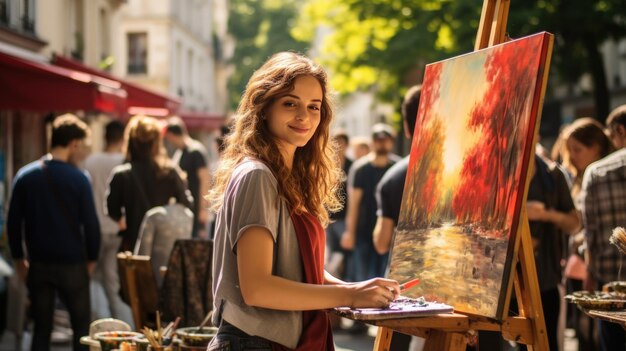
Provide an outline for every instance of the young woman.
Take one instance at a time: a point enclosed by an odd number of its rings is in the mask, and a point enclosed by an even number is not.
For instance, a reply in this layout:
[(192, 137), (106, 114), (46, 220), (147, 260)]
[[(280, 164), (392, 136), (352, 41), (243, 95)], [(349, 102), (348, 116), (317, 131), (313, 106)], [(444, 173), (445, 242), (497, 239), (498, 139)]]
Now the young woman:
[(213, 263), (214, 324), (220, 327), (208, 350), (289, 350), (334, 350), (327, 314), (322, 310), (340, 306), (365, 307), (386, 307), (399, 293), (399, 284), (392, 280), (378, 278), (358, 283), (346, 283), (323, 271), (325, 239), (323, 227), (328, 223), (328, 211), (334, 211), (341, 207), (336, 192), (341, 172), (335, 165), (329, 141), (329, 126), (333, 117), (327, 89), (327, 77), (322, 68), (307, 58), (294, 53), (283, 52), (272, 56), (250, 79), (237, 112), (233, 131), (225, 140), (226, 147), (209, 196), (217, 215)]
[[(609, 137), (604, 132), (602, 124), (591, 118), (578, 118), (564, 132), (563, 138), (565, 147), (564, 164), (574, 176), (573, 184), (571, 188), (571, 195), (578, 211), (582, 210), (582, 200), (580, 195), (583, 176), (586, 169), (590, 164), (603, 158), (613, 151)], [(579, 251), (579, 247), (584, 243), (584, 231), (582, 230), (569, 238), (569, 245), (570, 251), (565, 268), (564, 274), (566, 279), (568, 293), (583, 290), (583, 282), (587, 276), (587, 268)], [(575, 308), (571, 308), (569, 319), (576, 332), (581, 350), (596, 349), (598, 345), (594, 345), (593, 332), (594, 324), (592, 320)]]
[(189, 208), (193, 205), (193, 199), (179, 173), (167, 156), (162, 145), (162, 139), (161, 135), (162, 127), (156, 119), (145, 116), (134, 116), (129, 122), (126, 128), (125, 135), (127, 142), (125, 163), (113, 169), (109, 186), (109, 192), (107, 198), (107, 207), (109, 216), (121, 224), (122, 240), (120, 251), (133, 251), (142, 221), (147, 211), (153, 207), (167, 205), (171, 197), (175, 198), (177, 202)]

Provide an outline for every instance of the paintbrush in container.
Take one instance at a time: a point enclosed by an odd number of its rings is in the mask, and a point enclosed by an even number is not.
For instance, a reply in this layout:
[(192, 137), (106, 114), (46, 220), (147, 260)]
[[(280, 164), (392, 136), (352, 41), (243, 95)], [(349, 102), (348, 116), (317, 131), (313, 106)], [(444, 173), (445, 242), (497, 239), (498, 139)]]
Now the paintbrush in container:
[(181, 319), (180, 317), (177, 317), (174, 322), (171, 322), (163, 333), (163, 345), (165, 346), (170, 345), (173, 339), (173, 336), (179, 323)]

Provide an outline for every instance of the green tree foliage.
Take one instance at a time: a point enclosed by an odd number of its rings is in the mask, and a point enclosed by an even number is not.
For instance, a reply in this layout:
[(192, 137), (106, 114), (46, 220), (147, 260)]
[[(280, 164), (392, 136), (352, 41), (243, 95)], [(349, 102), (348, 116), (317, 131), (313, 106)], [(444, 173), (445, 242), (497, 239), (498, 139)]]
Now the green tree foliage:
[(232, 109), (236, 109), (247, 82), (256, 68), (261, 66), (263, 62), (273, 54), (282, 51), (288, 51), (305, 52), (309, 45), (307, 41), (296, 40), (290, 34), (290, 30), (297, 15), (298, 5), (297, 0), (229, 0), (229, 32), (235, 40), (236, 44), (234, 56), (231, 62), (235, 68), (233, 73), (229, 79), (228, 87), (229, 91), (229, 102)]
[(322, 63), (332, 71), (331, 80), (334, 89), (343, 94), (374, 87), (385, 101), (397, 101), (402, 86), (408, 86), (420, 82), (424, 64), (471, 50), (480, 16), (481, 6), (474, 1), (462, 0), (310, 0), (301, 11), (297, 26), (292, 32), (295, 38), (306, 40), (313, 40), (318, 24), (330, 28), (329, 34), (324, 40), (320, 53)]
[[(424, 64), (471, 51), (475, 40), (483, 2), (479, 0), (307, 0), (292, 34), (300, 40), (313, 40), (318, 25), (329, 27), (329, 34), (325, 39), (320, 52), (322, 61), (332, 71), (331, 82), (336, 90), (344, 94), (374, 87), (384, 101), (396, 101), (404, 87), (420, 82)], [(609, 105), (609, 97), (599, 45), (608, 38), (626, 38), (626, 0), (588, 0), (573, 2), (565, 0), (514, 0), (510, 6), (508, 33), (513, 37), (520, 37), (544, 30), (557, 34), (554, 56), (552, 76), (563, 82), (576, 82), (585, 71), (591, 73), (594, 81), (597, 116), (604, 118)]]
[(608, 115), (610, 103), (605, 69), (600, 51), (600, 45), (608, 39), (618, 40), (626, 37), (626, 0), (587, 0), (574, 3), (566, 0), (526, 0), (511, 2), (511, 11), (508, 27), (511, 33), (526, 34), (544, 30), (548, 31), (557, 35), (555, 42), (552, 70), (560, 81), (566, 83), (575, 83), (585, 73), (591, 74), (594, 87), (593, 91), (596, 109), (596, 118), (604, 121)]

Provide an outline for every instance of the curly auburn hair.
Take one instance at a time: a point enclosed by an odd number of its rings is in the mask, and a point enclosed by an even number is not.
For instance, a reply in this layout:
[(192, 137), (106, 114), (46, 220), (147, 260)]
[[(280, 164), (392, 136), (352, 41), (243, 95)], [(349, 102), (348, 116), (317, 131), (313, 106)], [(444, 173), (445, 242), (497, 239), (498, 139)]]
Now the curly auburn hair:
[[(333, 115), (327, 84), (327, 75), (321, 67), (308, 58), (292, 52), (282, 52), (274, 55), (252, 75), (247, 85), (236, 113), (234, 125), (231, 133), (225, 137), (225, 148), (208, 197), (214, 211), (219, 211), (223, 204), (225, 190), (235, 167), (247, 158), (256, 159), (266, 164), (278, 180), (278, 194), (286, 200), (292, 211), (298, 213), (307, 212), (317, 217), (324, 226), (329, 223), (329, 212), (338, 211), (342, 206), (337, 195), (337, 190), (342, 174), (335, 161), (334, 147), (329, 137), (329, 128)], [(318, 80), (322, 88), (323, 96), (320, 112), (321, 116), (319, 125), (311, 139), (305, 146), (296, 149), (292, 169), (288, 168), (278, 148), (278, 142), (271, 133), (266, 122), (262, 117), (267, 114), (272, 103), (281, 97), (293, 91), (295, 80), (303, 76), (312, 76)]]

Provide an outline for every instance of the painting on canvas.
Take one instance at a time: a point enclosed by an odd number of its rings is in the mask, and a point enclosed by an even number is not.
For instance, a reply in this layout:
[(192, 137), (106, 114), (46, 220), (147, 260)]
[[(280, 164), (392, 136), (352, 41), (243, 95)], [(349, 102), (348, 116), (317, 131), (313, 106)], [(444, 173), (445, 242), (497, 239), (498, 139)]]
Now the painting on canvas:
[(457, 311), (499, 319), (503, 316), (504, 297), (512, 268), (514, 242), (519, 222), (520, 210), (525, 197), (527, 173), (534, 149), (533, 141), (542, 101), (553, 36), (547, 33), (541, 33), (426, 66), (398, 226), (393, 240), (388, 276), (401, 282), (420, 277), (421, 283), (403, 294), (409, 297), (424, 296), (453, 306)]

